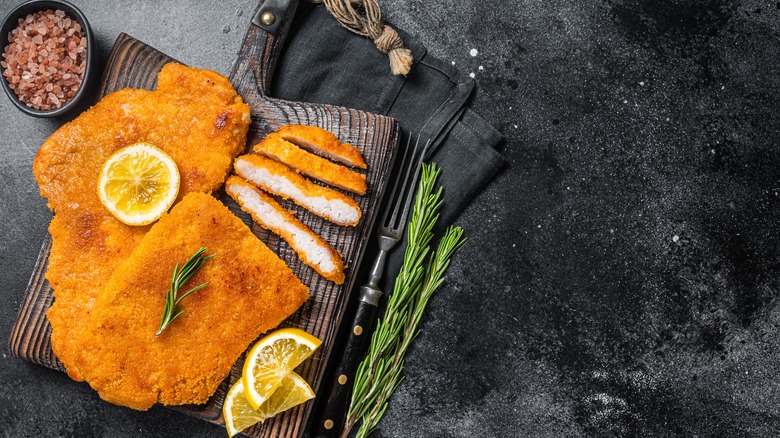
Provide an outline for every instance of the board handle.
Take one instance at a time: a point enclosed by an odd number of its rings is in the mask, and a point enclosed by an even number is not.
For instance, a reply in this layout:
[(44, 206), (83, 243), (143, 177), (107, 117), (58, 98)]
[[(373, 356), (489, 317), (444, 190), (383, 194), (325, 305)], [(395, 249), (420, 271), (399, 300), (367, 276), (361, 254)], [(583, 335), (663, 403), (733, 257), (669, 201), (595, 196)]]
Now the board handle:
[(256, 87), (260, 95), (264, 97), (269, 94), (271, 79), (278, 59), (298, 6), (298, 0), (265, 0), (260, 3), (257, 10), (253, 16), (230, 76), (237, 90), (250, 86)]

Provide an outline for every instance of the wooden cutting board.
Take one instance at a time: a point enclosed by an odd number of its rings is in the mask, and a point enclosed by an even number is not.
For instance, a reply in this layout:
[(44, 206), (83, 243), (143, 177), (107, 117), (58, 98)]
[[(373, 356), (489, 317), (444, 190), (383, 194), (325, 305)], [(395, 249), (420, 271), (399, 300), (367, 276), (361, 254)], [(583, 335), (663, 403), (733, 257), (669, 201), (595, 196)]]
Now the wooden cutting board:
[[(286, 242), (258, 227), (227, 195), (219, 194), (220, 198), (234, 213), (252, 227), (253, 232), (284, 260), (301, 280), (310, 287), (311, 299), (280, 326), (298, 327), (323, 340), (322, 346), (314, 356), (303, 364), (298, 372), (319, 392), (328, 358), (331, 353), (341, 320), (372, 230), (397, 146), (398, 127), (393, 119), (356, 110), (325, 105), (283, 101), (266, 97), (270, 79), (297, 2), (287, 5), (277, 0), (269, 0), (265, 7), (261, 4), (247, 33), (230, 77), (232, 83), (244, 100), (253, 110), (247, 145), (251, 147), (268, 133), (287, 123), (294, 123), (321, 126), (360, 148), (368, 165), (367, 178), (368, 191), (365, 196), (355, 197), (364, 213), (361, 223), (356, 227), (338, 227), (287, 201), (282, 203), (341, 253), (347, 266), (347, 281), (340, 286), (323, 279), (299, 260)], [(52, 289), (45, 277), (51, 243), (50, 235), (44, 242), (11, 334), (10, 349), (13, 354), (23, 359), (64, 372), (63, 366), (52, 352), (50, 343), (51, 327), (45, 315), (53, 300)], [(121, 34), (112, 49), (98, 93), (99, 97), (126, 87), (152, 89), (156, 87), (156, 75), (172, 58), (125, 34)], [(314, 402), (308, 402), (245, 432), (253, 437), (301, 436), (308, 424)], [(241, 375), (243, 356), (234, 366), (229, 376), (205, 405), (175, 407), (179, 410), (217, 424), (222, 424), (221, 409), (226, 391)], [(270, 8), (278, 19), (268, 32), (260, 26), (259, 16)]]

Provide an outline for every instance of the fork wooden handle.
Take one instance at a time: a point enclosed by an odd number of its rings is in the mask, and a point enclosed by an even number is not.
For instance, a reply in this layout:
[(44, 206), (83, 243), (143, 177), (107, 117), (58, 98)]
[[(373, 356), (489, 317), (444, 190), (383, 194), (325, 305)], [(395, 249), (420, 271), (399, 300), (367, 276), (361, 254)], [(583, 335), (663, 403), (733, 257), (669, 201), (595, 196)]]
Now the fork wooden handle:
[[(312, 436), (318, 438), (336, 438), (340, 436), (343, 430), (349, 405), (357, 367), (362, 359), (370, 338), (370, 331), (374, 322), (378, 306), (363, 299), (366, 286), (362, 286), (361, 291), (361, 298), (351, 326), (349, 335), (344, 350), (333, 377), (328, 397), (321, 409), (322, 413), (313, 428), (314, 432)], [(376, 288), (376, 293), (381, 296), (381, 292)]]

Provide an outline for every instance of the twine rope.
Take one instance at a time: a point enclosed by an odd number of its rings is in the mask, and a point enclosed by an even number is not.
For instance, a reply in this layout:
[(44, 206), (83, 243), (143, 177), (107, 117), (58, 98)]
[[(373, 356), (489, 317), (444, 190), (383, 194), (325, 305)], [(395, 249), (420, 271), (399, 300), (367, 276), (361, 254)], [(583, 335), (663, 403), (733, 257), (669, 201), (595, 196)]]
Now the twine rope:
[[(323, 3), (331, 15), (344, 27), (354, 33), (370, 38), (381, 52), (388, 55), (391, 71), (395, 75), (407, 75), (411, 68), (413, 59), (412, 52), (404, 46), (403, 42), (396, 30), (382, 21), (381, 10), (376, 0), (310, 0), (314, 3)], [(364, 16), (360, 11), (361, 6)]]

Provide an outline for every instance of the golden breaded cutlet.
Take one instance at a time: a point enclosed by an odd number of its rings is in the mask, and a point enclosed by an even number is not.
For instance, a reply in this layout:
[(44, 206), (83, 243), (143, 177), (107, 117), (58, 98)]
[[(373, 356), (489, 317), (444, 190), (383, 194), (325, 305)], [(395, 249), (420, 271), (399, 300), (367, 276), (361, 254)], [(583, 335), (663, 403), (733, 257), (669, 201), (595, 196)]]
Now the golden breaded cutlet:
[[(246, 225), (218, 201), (209, 195), (194, 193), (188, 195), (153, 226), (133, 252), (113, 273), (92, 308), (87, 329), (78, 340), (85, 352), (78, 359), (78, 369), (106, 401), (145, 411), (155, 403), (174, 405), (206, 402), (247, 346), (261, 334), (275, 327), (296, 310), (309, 297), (307, 289), (286, 265), (250, 231)], [(155, 338), (175, 263), (184, 264), (200, 247), (208, 247), (206, 254), (214, 254), (188, 282), (186, 290), (205, 282), (210, 284), (182, 301), (183, 313)]]
[(230, 170), (232, 159), (245, 148), (246, 135), (250, 121), (250, 112), (225, 76), (169, 62), (159, 74), (157, 91), (125, 89), (107, 95), (97, 104), (54, 132), (39, 149), (33, 164), (33, 173), (55, 216), (49, 228), (53, 238), (47, 277), (54, 290), (55, 302), (47, 314), (52, 326), (52, 348), (74, 380), (84, 380), (74, 364), (82, 349), (76, 342), (85, 326), (92, 303), (117, 265), (129, 255), (150, 227), (130, 227), (115, 219), (100, 202), (97, 192), (99, 173), (106, 160), (120, 148), (142, 141), (151, 143), (168, 153), (176, 163), (181, 175), (179, 199), (189, 192), (212, 192), (221, 186)]
[(367, 188), (366, 175), (355, 172), (341, 165), (336, 164), (303, 149), (279, 136), (269, 135), (252, 149), (259, 154), (287, 165), (302, 174), (320, 181), (326, 184), (360, 195), (365, 195)]
[(296, 253), (301, 260), (325, 278), (338, 284), (343, 284), (345, 277), (344, 271), (345, 267), (341, 255), (324, 239), (313, 231), (290, 211), (278, 204), (274, 198), (239, 176), (230, 176), (225, 184), (225, 191), (230, 196), (241, 206), (242, 210), (250, 214), (256, 223), (284, 239)]
[(289, 124), (281, 127), (269, 136), (278, 136), (307, 150), (308, 151), (340, 163), (366, 170), (367, 166), (358, 148), (348, 143), (341, 143), (334, 134), (322, 128), (315, 126)]
[(234, 163), (234, 171), (239, 175), (265, 191), (286, 199), (290, 199), (307, 210), (338, 225), (347, 226), (357, 226), (363, 213), (358, 204), (351, 198), (338, 191), (316, 184), (305, 178), (286, 165), (260, 155), (252, 154), (246, 154), (237, 157)]

